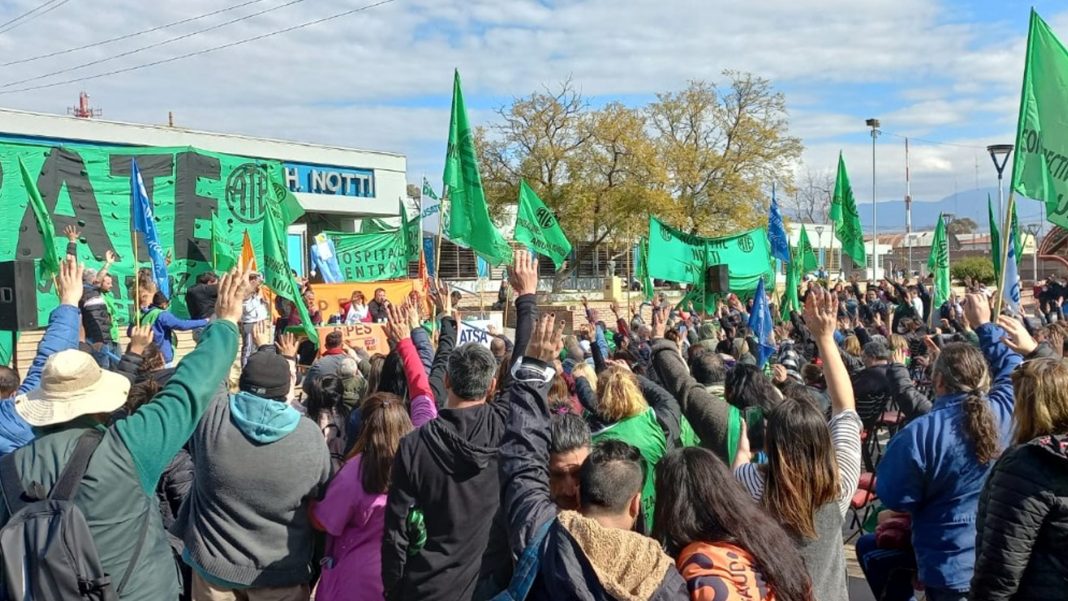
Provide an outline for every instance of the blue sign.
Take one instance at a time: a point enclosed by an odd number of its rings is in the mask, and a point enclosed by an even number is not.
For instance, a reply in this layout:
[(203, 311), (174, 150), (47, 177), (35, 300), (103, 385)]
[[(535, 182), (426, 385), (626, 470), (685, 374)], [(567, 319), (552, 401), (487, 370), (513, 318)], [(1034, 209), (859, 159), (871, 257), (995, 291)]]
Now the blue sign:
[(375, 193), (374, 170), (366, 169), (293, 163), (285, 162), (284, 167), (287, 186), (294, 192), (368, 198), (373, 198)]

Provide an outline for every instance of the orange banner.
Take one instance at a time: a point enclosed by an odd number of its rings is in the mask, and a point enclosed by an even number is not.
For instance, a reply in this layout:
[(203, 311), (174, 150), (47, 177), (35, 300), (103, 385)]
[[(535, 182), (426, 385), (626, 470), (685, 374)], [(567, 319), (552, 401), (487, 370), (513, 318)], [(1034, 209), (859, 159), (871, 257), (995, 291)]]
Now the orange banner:
[(317, 328), (320, 339), (323, 343), (321, 349), (325, 347), (325, 338), (329, 333), (337, 331), (342, 333), (343, 340), (346, 345), (362, 348), (372, 355), (378, 354), (385, 355), (389, 353), (389, 346), (384, 324), (360, 323), (361, 324), (325, 326)]
[(422, 284), (420, 280), (391, 280), (375, 282), (353, 282), (328, 284), (322, 283), (312, 284), (312, 289), (315, 293), (317, 305), (322, 314), (325, 323), (331, 316), (340, 312), (340, 303), (349, 301), (353, 292), (362, 292), (368, 303), (373, 299), (375, 290), (379, 288), (384, 289), (388, 300), (394, 304), (403, 304), (412, 290), (418, 291), (422, 294)]

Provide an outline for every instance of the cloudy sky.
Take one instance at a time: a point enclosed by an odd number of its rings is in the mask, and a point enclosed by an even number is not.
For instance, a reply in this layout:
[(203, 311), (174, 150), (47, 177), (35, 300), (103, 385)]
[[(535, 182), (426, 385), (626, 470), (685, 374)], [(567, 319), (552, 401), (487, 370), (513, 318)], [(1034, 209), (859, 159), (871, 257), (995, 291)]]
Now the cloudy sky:
[[(871, 201), (871, 141), (864, 119), (880, 117), (885, 132), (878, 142), (877, 175), (879, 199), (904, 197), (904, 136), (911, 136), (912, 196), (921, 202), (996, 183), (985, 145), (1013, 141), (1030, 3), (1068, 41), (1068, 8), (1062, 0), (754, 0), (745, 3), (720, 0), (395, 0), (373, 7), (374, 0), (105, 0), (97, 3), (62, 0), (7, 0), (0, 4), (0, 24), (44, 4), (35, 16), (0, 27), (0, 91), (0, 106), (63, 114), (84, 89), (109, 120), (163, 123), (169, 110), (183, 127), (406, 153), (410, 179), (440, 181), (453, 66), (460, 69), (473, 122), (492, 121), (494, 107), (568, 77), (597, 102), (647, 103), (656, 92), (680, 89), (691, 79), (717, 80), (724, 69), (744, 70), (769, 78), (787, 97), (793, 134), (802, 137), (806, 148), (800, 169), (832, 170), (839, 150), (844, 151), (859, 202)], [(336, 19), (213, 52), (79, 82), (62, 82), (157, 62), (276, 31), (363, 7), (369, 8)], [(216, 15), (112, 43), (27, 62), (16, 62), (230, 8)]]

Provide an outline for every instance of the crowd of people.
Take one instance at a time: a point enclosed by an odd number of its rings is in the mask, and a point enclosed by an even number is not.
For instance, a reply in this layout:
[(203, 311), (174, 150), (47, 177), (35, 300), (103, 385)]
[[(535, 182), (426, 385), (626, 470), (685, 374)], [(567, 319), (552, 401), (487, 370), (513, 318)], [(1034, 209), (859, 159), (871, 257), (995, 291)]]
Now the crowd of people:
[[(94, 272), (76, 262), (76, 231), (55, 283), (60, 298), (25, 380), (11, 367), (0, 367), (0, 599), (192, 600), (196, 601), (553, 600), (837, 601), (849, 599), (845, 542), (850, 540), (876, 600), (1063, 599), (1068, 560), (1068, 409), (1067, 321), (994, 313), (990, 296), (976, 287), (936, 308), (923, 281), (804, 283), (800, 309), (774, 328), (774, 349), (748, 328), (754, 304), (731, 294), (705, 312), (658, 298), (626, 309), (612, 303), (610, 320), (586, 305), (586, 323), (565, 336), (563, 319), (537, 310), (538, 264), (527, 251), (517, 252), (499, 301), (516, 314), (513, 339), (496, 332), (490, 344), (458, 344), (459, 314), (445, 285), (392, 305), (380, 288), (369, 302), (357, 291), (330, 322), (383, 322), (390, 342), (387, 354), (373, 356), (346, 344), (339, 331), (324, 336), (320, 350), (286, 331), (301, 320), (291, 303), (269, 308), (256, 273), (203, 274), (185, 295), (191, 319), (176, 318), (147, 273), (138, 277), (139, 312), (124, 350), (107, 304), (112, 282), (105, 265)], [(197, 347), (175, 362), (172, 332), (195, 330)], [(313, 284), (300, 291), (317, 324)]]

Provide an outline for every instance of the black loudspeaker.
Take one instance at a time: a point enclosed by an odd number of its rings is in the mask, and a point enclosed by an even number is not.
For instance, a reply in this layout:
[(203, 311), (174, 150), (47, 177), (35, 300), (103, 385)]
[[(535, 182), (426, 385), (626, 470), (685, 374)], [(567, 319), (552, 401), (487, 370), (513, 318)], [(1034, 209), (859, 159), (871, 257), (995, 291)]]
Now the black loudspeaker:
[(706, 293), (721, 294), (725, 294), (730, 293), (729, 268), (728, 264), (721, 264), (708, 267), (706, 274)]
[(39, 327), (37, 316), (38, 309), (36, 299), (37, 295), (35, 265), (33, 261), (8, 261), (0, 263), (0, 330), (17, 331), (35, 329)]

